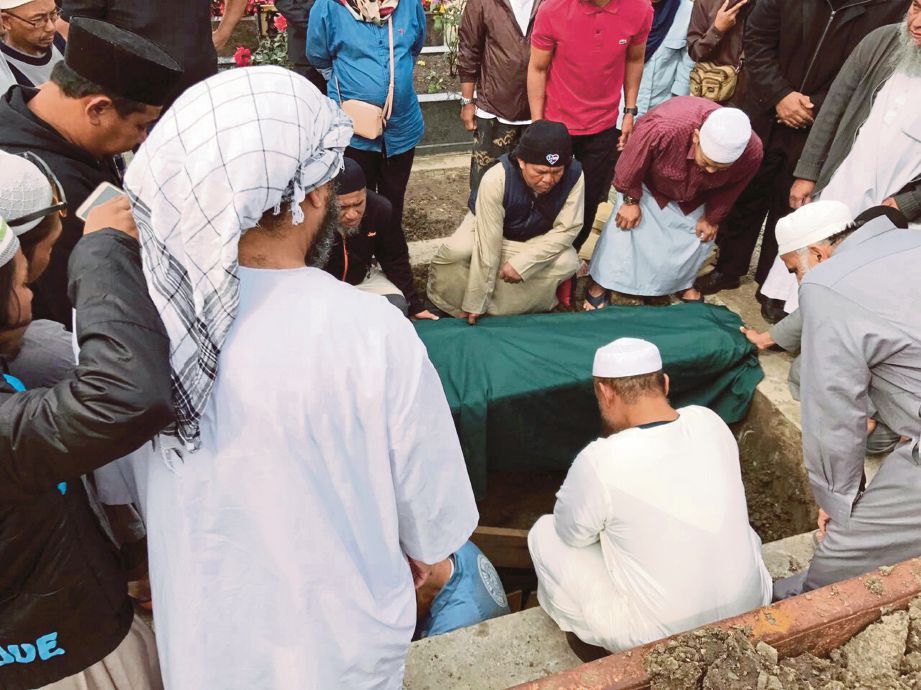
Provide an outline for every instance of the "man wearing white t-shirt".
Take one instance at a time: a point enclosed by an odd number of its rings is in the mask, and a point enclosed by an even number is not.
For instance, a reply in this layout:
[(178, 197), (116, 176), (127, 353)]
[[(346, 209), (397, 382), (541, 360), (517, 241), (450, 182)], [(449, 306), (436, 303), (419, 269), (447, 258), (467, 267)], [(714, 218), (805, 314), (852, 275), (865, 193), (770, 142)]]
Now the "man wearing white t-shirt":
[(527, 93), (527, 69), (530, 56), (530, 40), (534, 17), (542, 0), (467, 0), (459, 32), (458, 72), (461, 82), (461, 119), (466, 129), (475, 133), (471, 161), (470, 182), (471, 190), (477, 189), (482, 176), (501, 156), (513, 150), (523, 131), (531, 121)]
[(598, 350), (594, 362), (595, 388), (606, 436), (587, 446), (575, 460), (558, 495), (553, 515), (541, 517), (529, 533), (529, 547), (538, 577), (539, 603), (564, 631), (572, 632), (585, 643), (617, 652), (765, 605), (771, 600), (771, 578), (762, 560), (760, 539), (749, 526), (736, 442), (726, 424), (712, 411), (695, 405), (675, 410), (667, 403), (668, 383), (657, 347), (645, 341), (623, 337)]

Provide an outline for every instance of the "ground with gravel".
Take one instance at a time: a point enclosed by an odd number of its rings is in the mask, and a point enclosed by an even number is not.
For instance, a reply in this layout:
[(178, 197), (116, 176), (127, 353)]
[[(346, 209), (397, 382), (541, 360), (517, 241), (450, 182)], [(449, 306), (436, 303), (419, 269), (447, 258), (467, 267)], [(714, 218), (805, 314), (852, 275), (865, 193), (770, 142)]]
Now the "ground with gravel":
[(710, 628), (688, 633), (657, 647), (646, 660), (653, 690), (921, 690), (921, 596), (911, 602), (908, 610), (889, 613), (823, 659), (810, 654), (779, 660), (777, 650), (762, 642), (753, 645), (745, 629), (726, 631)]

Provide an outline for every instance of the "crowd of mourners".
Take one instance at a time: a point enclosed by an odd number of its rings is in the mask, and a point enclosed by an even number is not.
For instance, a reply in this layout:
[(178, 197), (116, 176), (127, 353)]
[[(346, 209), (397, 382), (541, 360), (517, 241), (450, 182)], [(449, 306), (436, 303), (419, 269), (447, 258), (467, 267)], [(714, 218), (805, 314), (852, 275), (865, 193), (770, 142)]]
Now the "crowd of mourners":
[[(473, 136), (467, 215), (432, 257), (425, 291), (416, 290), (403, 224), (404, 198), (424, 124), (412, 77), (426, 31), (419, 0), (277, 0), (288, 21), (290, 65), (218, 70), (216, 56), (245, 12), (246, 0), (229, 0), (214, 32), (205, 1), (0, 0), (0, 603), (0, 686), (5, 690), (195, 690), (401, 687), (409, 641), (457, 630), (510, 612), (498, 571), (470, 540), (479, 518), (451, 409), (412, 321), (496, 317), (635, 304), (669, 305), (740, 287), (752, 267), (767, 331), (741, 328), (754, 347), (795, 352), (789, 383), (802, 405), (803, 456), (819, 510), (816, 554), (808, 570), (773, 583), (749, 520), (736, 440), (722, 418), (705, 407), (672, 408), (662, 355), (652, 342), (622, 337), (596, 351), (592, 372), (602, 431), (573, 461), (553, 508), (528, 533), (540, 605), (559, 627), (585, 644), (616, 652), (921, 555), (921, 310), (921, 4), (921, 0), (467, 0), (457, 36), (461, 123)], [(863, 471), (867, 453), (888, 454), (871, 483)], [(153, 608), (157, 637), (136, 610)]]

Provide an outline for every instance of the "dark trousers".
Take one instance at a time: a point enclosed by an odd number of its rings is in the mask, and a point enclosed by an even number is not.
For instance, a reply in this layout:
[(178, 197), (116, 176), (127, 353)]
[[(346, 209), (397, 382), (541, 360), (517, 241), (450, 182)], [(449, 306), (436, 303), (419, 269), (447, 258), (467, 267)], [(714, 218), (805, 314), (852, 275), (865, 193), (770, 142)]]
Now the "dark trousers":
[(573, 244), (577, 250), (581, 248), (591, 231), (599, 204), (607, 200), (613, 180), (615, 168), (619, 155), (617, 148), (620, 132), (616, 126), (594, 134), (572, 136), (573, 155), (582, 165), (585, 189), (584, 224)]
[(764, 282), (777, 255), (775, 229), (778, 220), (791, 212), (789, 205), (789, 193), (794, 180), (793, 172), (802, 149), (806, 134), (778, 126), (772, 134), (766, 147), (762, 164), (758, 172), (737, 200), (727, 220), (719, 229), (716, 241), (719, 248), (719, 255), (716, 270), (730, 276), (741, 277), (748, 273), (754, 250), (763, 226), (764, 232), (755, 278), (760, 285)]
[(402, 223), (405, 194), (414, 159), (414, 148), (392, 157), (386, 157), (383, 152), (366, 151), (348, 147), (345, 152), (345, 156), (354, 160), (361, 166), (366, 178), (368, 188), (377, 192), (389, 200), (392, 206), (394, 219), (402, 229)]

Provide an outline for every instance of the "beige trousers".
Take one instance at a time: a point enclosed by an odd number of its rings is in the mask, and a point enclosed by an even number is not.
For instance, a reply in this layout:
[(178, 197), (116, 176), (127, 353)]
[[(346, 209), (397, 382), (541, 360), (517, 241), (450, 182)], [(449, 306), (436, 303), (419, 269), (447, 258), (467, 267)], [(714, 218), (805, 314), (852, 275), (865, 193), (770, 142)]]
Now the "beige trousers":
[[(427, 291), (430, 300), (440, 309), (454, 316), (460, 315), (469, 284), (472, 292), (480, 291), (489, 281), (488, 275), (471, 275), (471, 263), (476, 243), (476, 217), (469, 212), (456, 232), (448, 238), (433, 257), (430, 268)], [(499, 316), (551, 311), (557, 304), (556, 291), (560, 283), (574, 275), (580, 264), (575, 250), (570, 246), (544, 263), (531, 269), (523, 282), (514, 284), (495, 278), (494, 285), (485, 314)], [(502, 240), (501, 256), (497, 265), (501, 266), (534, 243), (546, 241), (543, 235), (526, 242)]]
[(98, 662), (81, 672), (45, 686), (41, 690), (163, 690), (163, 686), (154, 634), (148, 626), (136, 614), (128, 634), (115, 650)]

